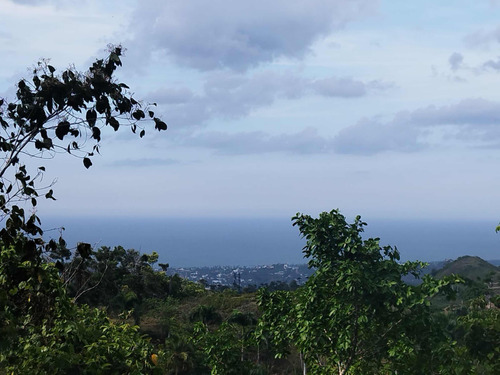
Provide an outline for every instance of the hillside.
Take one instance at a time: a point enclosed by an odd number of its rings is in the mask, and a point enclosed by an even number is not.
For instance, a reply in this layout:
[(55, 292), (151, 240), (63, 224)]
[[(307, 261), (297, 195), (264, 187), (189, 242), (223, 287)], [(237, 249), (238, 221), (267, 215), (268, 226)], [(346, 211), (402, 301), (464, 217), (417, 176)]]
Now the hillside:
[(500, 282), (500, 268), (476, 256), (463, 256), (449, 263), (448, 263), (442, 268), (432, 273), (435, 278), (441, 278), (444, 276), (452, 274), (457, 274), (465, 278), (475, 281), (485, 281)]

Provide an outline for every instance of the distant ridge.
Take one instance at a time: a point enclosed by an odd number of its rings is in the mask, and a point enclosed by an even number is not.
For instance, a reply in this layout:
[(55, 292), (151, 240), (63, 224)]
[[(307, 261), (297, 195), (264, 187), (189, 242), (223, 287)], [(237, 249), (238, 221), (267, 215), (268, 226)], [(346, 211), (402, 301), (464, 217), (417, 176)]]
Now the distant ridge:
[(432, 273), (434, 277), (441, 278), (444, 276), (452, 274), (457, 274), (465, 278), (475, 281), (489, 279), (493, 282), (500, 282), (500, 268), (476, 256), (462, 256), (455, 260), (444, 265), (444, 267)]

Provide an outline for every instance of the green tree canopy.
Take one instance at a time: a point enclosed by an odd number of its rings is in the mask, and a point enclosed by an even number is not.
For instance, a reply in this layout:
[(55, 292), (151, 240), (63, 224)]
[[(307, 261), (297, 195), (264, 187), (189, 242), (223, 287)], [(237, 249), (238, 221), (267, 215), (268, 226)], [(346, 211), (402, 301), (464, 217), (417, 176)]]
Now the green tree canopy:
[(414, 373), (432, 373), (440, 361), (434, 361), (438, 351), (432, 345), (446, 337), (434, 337), (432, 318), (428, 306), (430, 297), (439, 292), (450, 291), (449, 285), (457, 278), (451, 277), (439, 281), (427, 276), (418, 287), (407, 285), (401, 278), (409, 273), (418, 276), (419, 269), (425, 265), (420, 262), (399, 263), (399, 251), (389, 246), (381, 247), (378, 238), (363, 239), (361, 235), (365, 224), (358, 215), (351, 225), (339, 211), (323, 212), (317, 219), (299, 213), (292, 219), (307, 241), (303, 251), (309, 259), (309, 266), (317, 269), (314, 275), (295, 292), (262, 292), (259, 297), (259, 303), (263, 313), (261, 327), (270, 333), (276, 345), (285, 352), (287, 344), (293, 344), (302, 354), (308, 371), (315, 374), (360, 374), (377, 373), (390, 365), (397, 370), (399, 364), (404, 364), (404, 369), (413, 368)]

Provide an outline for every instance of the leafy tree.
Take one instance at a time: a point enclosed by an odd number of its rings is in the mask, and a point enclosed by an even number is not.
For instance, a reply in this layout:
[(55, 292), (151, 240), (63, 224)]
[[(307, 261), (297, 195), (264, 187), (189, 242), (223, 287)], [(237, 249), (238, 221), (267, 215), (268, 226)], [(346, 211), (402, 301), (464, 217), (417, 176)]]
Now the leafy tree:
[(197, 365), (201, 361), (198, 357), (198, 353), (194, 347), (189, 337), (183, 336), (173, 335), (166, 340), (164, 350), (162, 354), (163, 359), (162, 364), (164, 365), (165, 373), (177, 375), (190, 373)]
[(460, 352), (462, 358), (461, 365), (471, 373), (480, 374), (498, 374), (500, 371), (500, 311), (497, 307), (489, 306), (484, 296), (471, 301), (467, 314), (457, 317), (457, 326), (455, 330)]
[[(80, 303), (86, 303), (93, 306), (107, 306), (114, 312), (119, 312), (137, 307), (147, 298), (167, 298), (169, 291), (169, 278), (162, 272), (154, 271), (153, 266), (159, 256), (155, 251), (150, 254), (140, 254), (137, 250), (131, 249), (126, 250), (120, 246), (112, 248), (104, 246), (91, 253), (88, 258), (84, 259), (77, 253), (70, 263), (64, 265), (67, 276), (66, 282), (72, 295)], [(81, 273), (85, 274), (83, 278), (76, 277)], [(134, 302), (130, 297), (135, 295)]]
[[(0, 209), (4, 216), (8, 216), (5, 226), (0, 232), (0, 238), (6, 246), (10, 245), (21, 231), (29, 235), (41, 235), (40, 221), (34, 214), (26, 215), (24, 209), (15, 203), (28, 200), (34, 208), (41, 191), (35, 184), (45, 170), (43, 166), (30, 173), (22, 158), (26, 156), (48, 158), (61, 151), (81, 158), (85, 167), (89, 168), (92, 164), (91, 157), (98, 152), (103, 128), (108, 126), (116, 131), (122, 126), (127, 125), (135, 134), (139, 128), (139, 137), (145, 136), (145, 129), (139, 127), (138, 122), (148, 117), (154, 121), (156, 130), (166, 130), (166, 124), (154, 115), (148, 105), (144, 109), (141, 103), (132, 97), (126, 84), (117, 82), (113, 77), (114, 72), (121, 64), (122, 47), (113, 47), (107, 59), (98, 59), (85, 74), (69, 68), (57, 76), (55, 67), (41, 61), (33, 71), (33, 76), (30, 80), (22, 79), (17, 84), (16, 101), (9, 103), (0, 98), (0, 150), (4, 154), (0, 168)], [(52, 188), (45, 193), (45, 198), (54, 200)], [(56, 246), (51, 243), (49, 249)]]
[(426, 276), (418, 287), (408, 285), (402, 281), (402, 277), (409, 274), (418, 275), (418, 270), (425, 265), (420, 262), (407, 262), (400, 265), (398, 250), (389, 246), (380, 247), (378, 238), (362, 239), (361, 234), (365, 225), (358, 216), (352, 224), (348, 224), (344, 216), (336, 210), (322, 213), (317, 220), (307, 215), (298, 214), (292, 219), (308, 242), (302, 251), (309, 259), (308, 266), (316, 268), (315, 274), (295, 292), (260, 292), (259, 303), (263, 312), (261, 324), (281, 350), (278, 354), (285, 354), (287, 344), (294, 345), (300, 352), (304, 360), (304, 370), (314, 374), (365, 374), (404, 369), (404, 373), (435, 373), (440, 362), (434, 353), (438, 353), (437, 346), (448, 339), (433, 330), (434, 324), (429, 307), (429, 297), (441, 291), (451, 292), (450, 284), (457, 279), (452, 276), (439, 281)]
[(244, 359), (245, 347), (253, 336), (253, 330), (257, 322), (257, 321), (253, 314), (249, 312), (244, 313), (236, 309), (227, 320), (229, 323), (237, 325), (241, 327), (240, 335), (241, 355), (241, 360), (243, 363)]
[[(21, 79), (17, 85), (16, 100), (9, 103), (0, 98), (0, 150), (2, 157), (0, 168), (0, 220), (4, 224), (0, 231), (0, 368), (19, 373), (45, 373), (56, 370), (79, 373), (98, 373), (113, 367), (118, 373), (128, 367), (132, 372), (141, 372), (149, 366), (145, 354), (150, 348), (131, 326), (112, 324), (102, 313), (75, 305), (67, 295), (59, 274), (64, 268), (62, 262), (70, 256), (63, 240), (43, 242), (40, 218), (34, 213), (38, 198), (55, 199), (51, 187), (37, 186), (45, 170), (43, 165), (31, 171), (26, 159), (52, 157), (59, 152), (68, 153), (81, 159), (86, 169), (92, 165), (91, 158), (98, 152), (103, 128), (109, 127), (116, 131), (124, 125), (143, 138), (146, 130), (138, 123), (147, 117), (154, 123), (157, 130), (166, 130), (166, 124), (155, 116), (149, 105), (145, 106), (131, 96), (126, 84), (118, 82), (112, 77), (121, 63), (122, 47), (112, 47), (109, 56), (94, 62), (87, 72), (80, 73), (70, 68), (57, 75), (55, 67), (41, 61), (34, 70), (31, 80)], [(87, 260), (91, 254), (90, 244), (79, 244), (76, 250), (82, 260)], [(47, 259), (56, 262), (47, 264)]]
[[(0, 253), (0, 298), (2, 309), (0, 313), (0, 374), (21, 373), (31, 374), (66, 373), (82, 374), (111, 373), (144, 373), (152, 371), (153, 365), (146, 360), (152, 351), (152, 346), (139, 333), (137, 328), (123, 323), (112, 323), (103, 311), (75, 304), (68, 296), (59, 276), (59, 272), (52, 264), (42, 263), (36, 267), (30, 262), (22, 261), (14, 248), (1, 248)], [(17, 284), (14, 278), (9, 277), (11, 273), (24, 268), (31, 269), (31, 277)]]
[(220, 324), (222, 320), (221, 315), (217, 311), (214, 306), (199, 305), (190, 313), (189, 318), (191, 322), (201, 322), (204, 324), (209, 325)]
[(204, 355), (204, 362), (210, 369), (211, 375), (239, 375), (250, 374), (255, 367), (250, 361), (242, 361), (240, 349), (241, 345), (238, 338), (239, 330), (236, 325), (225, 321), (215, 330), (210, 330), (206, 325), (201, 322), (195, 323), (193, 339), (194, 343)]

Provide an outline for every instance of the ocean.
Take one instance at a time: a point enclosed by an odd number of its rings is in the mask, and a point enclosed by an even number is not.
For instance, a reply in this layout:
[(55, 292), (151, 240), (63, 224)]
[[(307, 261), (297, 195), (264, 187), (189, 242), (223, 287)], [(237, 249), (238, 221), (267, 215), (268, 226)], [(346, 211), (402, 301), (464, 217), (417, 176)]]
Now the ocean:
[[(168, 263), (173, 267), (190, 267), (223, 265), (240, 266), (249, 266), (282, 263), (295, 264), (306, 263), (301, 250), (305, 242), (300, 236), (297, 228), (293, 227), (289, 218), (142, 218), (98, 218), (50, 217), (41, 219), (46, 238), (56, 238), (60, 235), (56, 227), (65, 227), (63, 235), (69, 246), (74, 246), (78, 242), (87, 242), (96, 247), (118, 245), (148, 253), (155, 251), (159, 253), (161, 262)], [(402, 260), (436, 261), (456, 258), (463, 255), (475, 255), (487, 260), (500, 259), (500, 234), (495, 234), (495, 228), (498, 223), (493, 221), (451, 221), (399, 220), (371, 220), (365, 230), (365, 237), (381, 237), (381, 245), (396, 245), (401, 254)]]

